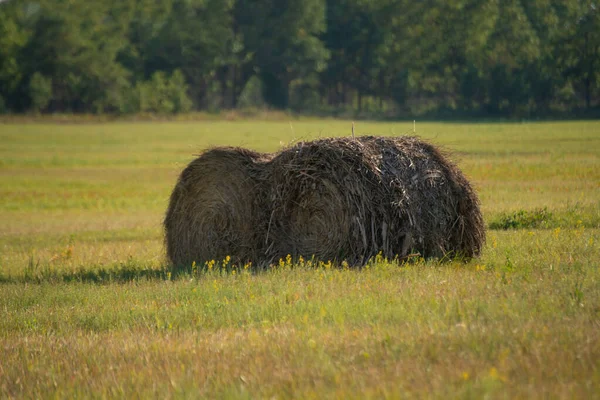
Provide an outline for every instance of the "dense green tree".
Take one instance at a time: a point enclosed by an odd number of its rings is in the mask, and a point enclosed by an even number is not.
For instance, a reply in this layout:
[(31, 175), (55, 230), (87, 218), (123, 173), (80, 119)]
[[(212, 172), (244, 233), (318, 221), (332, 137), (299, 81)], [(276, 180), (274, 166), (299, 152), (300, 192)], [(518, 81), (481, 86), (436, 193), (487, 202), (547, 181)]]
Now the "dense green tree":
[(569, 6), (564, 10), (564, 18), (562, 22), (563, 34), (557, 46), (557, 52), (564, 75), (572, 85), (574, 89), (583, 94), (584, 103), (587, 110), (592, 107), (593, 98), (598, 96), (600, 89), (600, 11), (598, 1), (582, 0), (569, 2)]
[(115, 60), (123, 44), (123, 36), (126, 25), (126, 13), (122, 12), (118, 1), (94, 2), (83, 2), (77, 1), (63, 2), (46, 0), (35, 4), (29, 11), (32, 24), (30, 38), (21, 52), (27, 56), (21, 66), (23, 73), (30, 79), (36, 71), (51, 78), (53, 97), (49, 107), (58, 110), (81, 111), (114, 111), (119, 109), (123, 91), (127, 86), (128, 71)]
[(264, 89), (264, 97), (268, 104), (276, 107), (287, 108), (289, 104), (290, 89), (291, 83), (300, 84), (310, 81), (311, 76), (325, 69), (328, 51), (319, 37), (325, 30), (325, 0), (236, 0), (235, 20), (246, 50), (251, 56), (249, 62), (262, 80)]
[(381, 84), (386, 75), (386, 70), (396, 70), (386, 57), (387, 43), (396, 9), (394, 1), (382, 1), (374, 2), (363, 0), (345, 0), (337, 1), (329, 0), (327, 4), (326, 20), (328, 28), (323, 36), (325, 44), (331, 53), (331, 58), (326, 71), (322, 74), (329, 100), (335, 104), (347, 103), (350, 96), (356, 93), (358, 110), (362, 109), (362, 95), (375, 95), (382, 90), (385, 94), (386, 84)]
[(22, 97), (20, 91), (23, 81), (26, 77), (23, 68), (24, 60), (22, 56), (22, 50), (29, 39), (30, 34), (26, 26), (26, 9), (15, 2), (8, 2), (0, 3), (0, 97), (3, 104), (2, 108), (17, 110), (21, 110), (25, 107), (19, 102)]
[(218, 69), (223, 66), (228, 50), (227, 44), (231, 42), (230, 11), (233, 2), (221, 0), (173, 0), (169, 14), (162, 26), (153, 37), (145, 41), (144, 48), (144, 56), (147, 74), (162, 71), (170, 73), (178, 69), (182, 71), (190, 87), (194, 101), (198, 104), (203, 104), (210, 85)]
[(0, 0), (0, 112), (146, 112), (169, 113), (237, 107), (265, 106), (303, 110), (324, 107), (349, 111), (391, 110), (396, 115), (445, 112), (497, 116), (519, 116), (586, 110), (595, 112), (600, 106), (600, 12), (596, 0), (306, 0), (107, 0), (99, 3), (79, 0)]
[(133, 82), (148, 80), (156, 70), (148, 60), (152, 59), (156, 50), (152, 46), (159, 36), (171, 14), (173, 0), (128, 0), (130, 6), (129, 21), (123, 40), (123, 47), (118, 54), (117, 58), (118, 62), (126, 68), (131, 74), (131, 78)]
[(31, 109), (36, 112), (40, 112), (44, 110), (48, 105), (52, 98), (52, 80), (44, 76), (38, 72), (37, 72), (32, 75), (29, 84), (29, 93), (31, 101)]
[(147, 112), (161, 114), (166, 114), (186, 112), (191, 111), (192, 103), (187, 94), (188, 88), (183, 75), (180, 70), (176, 70), (170, 76), (161, 71), (157, 71), (152, 75), (151, 79), (143, 82), (138, 82), (136, 86), (130, 91), (131, 97), (128, 103), (132, 108), (127, 110), (129, 112)]

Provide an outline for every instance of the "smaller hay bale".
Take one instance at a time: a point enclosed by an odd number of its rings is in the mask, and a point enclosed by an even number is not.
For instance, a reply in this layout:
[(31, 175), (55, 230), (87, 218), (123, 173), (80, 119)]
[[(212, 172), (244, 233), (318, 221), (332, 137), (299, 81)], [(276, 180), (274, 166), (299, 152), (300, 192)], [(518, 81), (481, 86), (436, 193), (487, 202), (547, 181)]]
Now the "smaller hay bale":
[(382, 222), (382, 205), (378, 202), (384, 196), (377, 171), (377, 157), (362, 142), (348, 138), (331, 138), (297, 144), (278, 153), (268, 165), (269, 198), (272, 208), (266, 235), (266, 257), (273, 262), (288, 255), (309, 257), (340, 262), (345, 260), (351, 264), (362, 264), (375, 255), (382, 244), (378, 238), (378, 230)]
[(379, 153), (381, 176), (383, 185), (386, 189), (388, 212), (392, 237), (402, 237), (404, 242), (392, 244), (393, 252), (400, 254), (400, 247), (407, 247), (406, 238), (411, 239), (410, 247), (426, 258), (432, 257), (447, 258), (460, 257), (468, 259), (479, 255), (485, 240), (485, 227), (476, 193), (458, 167), (437, 147), (417, 137), (405, 136), (396, 138), (382, 137), (363, 137), (358, 139)]
[(232, 263), (256, 262), (265, 232), (260, 231), (264, 220), (268, 218), (262, 205), (264, 164), (269, 160), (270, 156), (241, 148), (223, 147), (206, 151), (188, 165), (182, 172), (171, 195), (167, 212), (164, 220), (165, 240), (167, 255), (172, 264), (177, 267), (190, 266), (194, 261), (200, 265), (209, 260), (221, 260), (230, 255)]

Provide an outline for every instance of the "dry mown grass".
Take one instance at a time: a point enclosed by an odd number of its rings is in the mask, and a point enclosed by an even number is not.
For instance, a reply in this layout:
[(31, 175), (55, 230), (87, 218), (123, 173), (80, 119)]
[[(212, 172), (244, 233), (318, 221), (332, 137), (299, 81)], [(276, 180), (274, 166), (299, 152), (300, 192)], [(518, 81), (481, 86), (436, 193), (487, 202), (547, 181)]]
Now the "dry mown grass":
[[(192, 270), (178, 276), (167, 274), (160, 225), (175, 178), (201, 147), (234, 144), (270, 152), (296, 135), (308, 140), (323, 135), (348, 134), (350, 123), (334, 121), (293, 121), (293, 132), (288, 123), (244, 122), (76, 125), (3, 125), (0, 131), (0, 292), (0, 398), (96, 397), (361, 398), (375, 397), (502, 398), (594, 398), (600, 391), (600, 267), (600, 167), (600, 127), (595, 121), (548, 124), (417, 124), (417, 133), (454, 151), (459, 165), (479, 192), (486, 226), (497, 220), (511, 229), (490, 229), (481, 257), (468, 263), (418, 262), (399, 266), (380, 259), (360, 270), (304, 265), (285, 260), (270, 271), (233, 270), (228, 261), (216, 260), (210, 271)], [(358, 123), (359, 131), (402, 134), (413, 125)]]
[(33, 336), (12, 339), (3, 343), (3, 361), (17, 366), (4, 372), (2, 393), (9, 396), (44, 397), (51, 393), (60, 397), (84, 396), (135, 397), (201, 397), (320, 398), (327, 397), (346, 398), (423, 396), (444, 398), (450, 393), (458, 397), (516, 397), (593, 398), (599, 382), (588, 369), (596, 367), (600, 353), (598, 331), (590, 331), (586, 324), (576, 322), (570, 326), (564, 325), (552, 331), (533, 325), (522, 326), (517, 330), (505, 330), (501, 327), (490, 333), (487, 326), (460, 325), (439, 331), (379, 329), (297, 329), (283, 326), (244, 330), (225, 330), (214, 333), (187, 332), (164, 335), (151, 332), (96, 334), (62, 338)]

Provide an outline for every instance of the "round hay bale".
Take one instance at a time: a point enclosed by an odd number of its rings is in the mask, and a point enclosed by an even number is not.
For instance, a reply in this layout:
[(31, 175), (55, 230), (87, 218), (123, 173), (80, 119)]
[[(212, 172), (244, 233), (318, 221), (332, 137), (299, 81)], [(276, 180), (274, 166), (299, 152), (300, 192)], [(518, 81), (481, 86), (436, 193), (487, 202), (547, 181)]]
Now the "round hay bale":
[(270, 157), (266, 155), (240, 148), (225, 147), (208, 150), (195, 159), (183, 170), (171, 195), (168, 209), (164, 220), (165, 238), (167, 256), (175, 267), (188, 266), (195, 262), (201, 265), (207, 260), (221, 260), (230, 255), (232, 263), (255, 262), (258, 258), (261, 242), (265, 232), (260, 230), (268, 216), (261, 203), (264, 196), (262, 178), (265, 163)]
[(433, 257), (451, 258), (460, 257), (467, 259), (479, 255), (485, 240), (485, 227), (476, 193), (460, 170), (439, 148), (417, 137), (406, 136), (397, 138), (379, 137), (362, 137), (358, 139), (379, 154), (379, 166), (382, 182), (387, 194), (388, 216), (391, 230), (390, 237), (403, 240), (395, 243), (392, 239), (392, 253), (406, 255), (404, 250), (410, 247), (426, 258)]
[(377, 170), (377, 157), (362, 142), (348, 138), (336, 138), (299, 143), (278, 153), (268, 165), (269, 196), (272, 206), (271, 214), (267, 228), (266, 253), (273, 262), (288, 255), (311, 257), (326, 261), (347, 261), (351, 264), (361, 264), (377, 253), (380, 246), (377, 233), (382, 221), (382, 206), (379, 201), (383, 194)]

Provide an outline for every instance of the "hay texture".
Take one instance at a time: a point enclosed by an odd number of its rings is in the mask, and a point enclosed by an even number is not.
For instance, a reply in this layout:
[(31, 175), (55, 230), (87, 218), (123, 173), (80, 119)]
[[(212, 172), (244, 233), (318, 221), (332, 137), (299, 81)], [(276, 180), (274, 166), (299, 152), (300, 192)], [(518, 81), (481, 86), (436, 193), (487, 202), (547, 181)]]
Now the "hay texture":
[(469, 258), (479, 255), (485, 239), (485, 229), (476, 194), (460, 170), (438, 148), (416, 137), (393, 138), (367, 136), (356, 138), (332, 138), (298, 143), (270, 156), (238, 148), (218, 148), (207, 151), (191, 163), (182, 173), (172, 194), (165, 221), (167, 255), (173, 264), (178, 266), (230, 257), (233, 263), (251, 262), (255, 265), (267, 265), (287, 256), (299, 257), (361, 265), (380, 253), (389, 258), (403, 258), (416, 253), (426, 258), (435, 257), (446, 259), (457, 257)]
[(267, 231), (266, 244), (266, 255), (274, 261), (289, 254), (293, 256), (314, 257), (321, 260), (347, 261), (351, 264), (361, 264), (377, 253), (382, 244), (377, 233), (381, 228), (383, 207), (383, 190), (377, 169), (378, 158), (371, 147), (362, 142), (348, 138), (334, 138), (301, 143), (283, 150), (273, 158), (268, 167), (269, 196), (272, 212)]
[(437, 147), (417, 137), (406, 136), (397, 138), (375, 137), (363, 137), (358, 139), (378, 154), (381, 174), (381, 183), (385, 188), (386, 204), (388, 208), (387, 219), (391, 231), (389, 235), (397, 241), (391, 245), (391, 253), (406, 257), (406, 249), (418, 253), (426, 258), (432, 257), (449, 258), (460, 257), (468, 259), (479, 255), (485, 240), (485, 226), (480, 210), (478, 197), (468, 181), (457, 166)]
[(183, 170), (172, 193), (164, 222), (166, 251), (168, 257), (174, 266), (189, 266), (195, 261), (199, 264), (209, 260), (221, 260), (230, 255), (232, 263), (244, 263), (257, 260), (262, 236), (259, 226), (266, 218), (261, 202), (264, 197), (261, 177), (264, 172), (264, 166), (270, 156), (239, 148), (214, 148), (203, 153)]
[(282, 151), (268, 164), (268, 176), (272, 212), (267, 232), (266, 254), (274, 261), (287, 255), (309, 257), (314, 256), (321, 260), (346, 261), (352, 265), (364, 264), (368, 259), (379, 253), (388, 258), (403, 258), (416, 253), (426, 258), (470, 258), (478, 255), (485, 240), (485, 231), (477, 197), (467, 180), (455, 164), (436, 147), (416, 137), (393, 138), (367, 136), (356, 138), (334, 138), (301, 143)]

